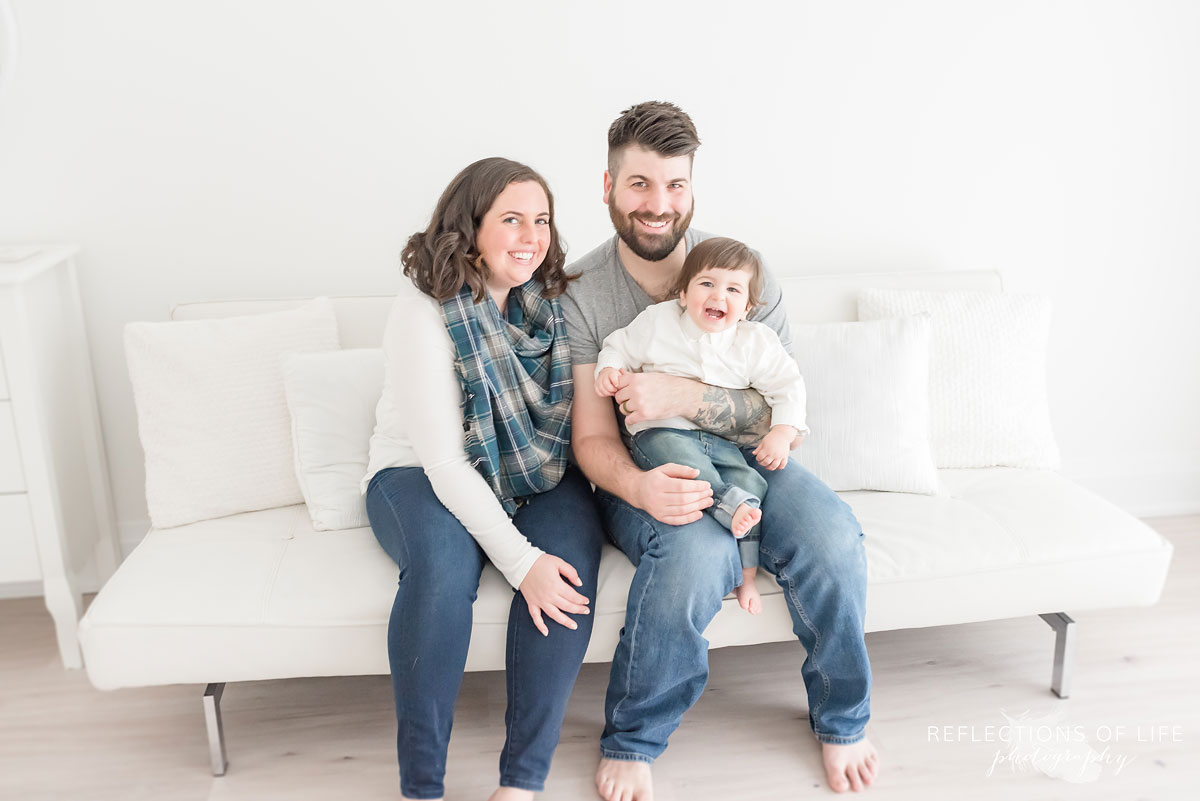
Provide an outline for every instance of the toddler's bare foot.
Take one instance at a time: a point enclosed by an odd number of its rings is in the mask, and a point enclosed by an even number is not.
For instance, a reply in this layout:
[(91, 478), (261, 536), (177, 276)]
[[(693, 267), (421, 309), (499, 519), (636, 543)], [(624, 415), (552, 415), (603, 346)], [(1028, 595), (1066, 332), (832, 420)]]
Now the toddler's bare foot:
[(509, 787), (499, 787), (490, 797), (489, 801), (532, 801), (534, 794), (532, 791)]
[(746, 535), (754, 525), (758, 523), (761, 518), (761, 510), (742, 503), (737, 508), (732, 516), (731, 530), (735, 537), (740, 538)]
[(836, 792), (843, 792), (848, 789), (857, 792), (872, 784), (877, 776), (879, 768), (879, 761), (875, 747), (865, 738), (851, 745), (822, 744), (823, 761), (829, 785)]
[(755, 579), (758, 568), (744, 568), (742, 585), (736, 588), (735, 594), (740, 606), (751, 614), (756, 615), (761, 612), (761, 597), (755, 585)]
[(639, 761), (602, 759), (599, 766), (595, 779), (598, 792), (604, 801), (652, 801), (653, 793), (651, 772), (649, 763)]

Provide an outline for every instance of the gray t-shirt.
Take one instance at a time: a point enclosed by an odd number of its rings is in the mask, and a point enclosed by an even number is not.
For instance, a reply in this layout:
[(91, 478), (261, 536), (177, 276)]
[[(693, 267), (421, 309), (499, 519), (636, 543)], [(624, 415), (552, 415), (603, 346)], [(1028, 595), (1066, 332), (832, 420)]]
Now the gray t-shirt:
[[(618, 238), (615, 233), (612, 238), (600, 245), (567, 268), (568, 274), (582, 273), (580, 278), (571, 282), (560, 300), (566, 324), (573, 364), (595, 364), (604, 340), (610, 333), (631, 323), (640, 312), (656, 302), (637, 283), (621, 264), (617, 246)], [(781, 290), (764, 263), (763, 295), (760, 304), (748, 319), (766, 324), (774, 330), (788, 353), (794, 357)], [(714, 235), (690, 228), (685, 234), (685, 246), (689, 252), (696, 244)]]

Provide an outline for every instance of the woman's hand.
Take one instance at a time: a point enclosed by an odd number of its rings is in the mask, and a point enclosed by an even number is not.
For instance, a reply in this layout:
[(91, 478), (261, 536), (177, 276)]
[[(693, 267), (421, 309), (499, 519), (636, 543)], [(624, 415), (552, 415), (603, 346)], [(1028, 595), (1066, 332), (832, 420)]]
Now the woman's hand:
[(576, 586), (583, 586), (575, 568), (561, 558), (548, 554), (543, 554), (538, 558), (521, 583), (519, 589), (526, 601), (530, 615), (537, 629), (546, 637), (549, 633), (543, 614), (567, 628), (574, 630), (579, 626), (565, 613), (589, 614), (588, 599), (570, 587), (563, 578), (568, 580)]

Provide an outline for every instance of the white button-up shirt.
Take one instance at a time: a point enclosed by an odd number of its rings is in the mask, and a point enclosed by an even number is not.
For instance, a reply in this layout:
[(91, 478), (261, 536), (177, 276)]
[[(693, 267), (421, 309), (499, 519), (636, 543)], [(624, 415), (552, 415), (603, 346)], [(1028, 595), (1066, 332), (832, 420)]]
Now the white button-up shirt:
[[(762, 395), (772, 410), (771, 425), (787, 424), (806, 434), (806, 391), (798, 366), (785, 350), (775, 332), (764, 324), (743, 320), (722, 332), (704, 332), (686, 313), (677, 299), (649, 306), (628, 325), (606, 337), (597, 360), (595, 375), (607, 367), (637, 372), (659, 372), (698, 380), (704, 383), (731, 389), (753, 388)], [(631, 435), (652, 428), (698, 429), (697, 424), (685, 418), (677, 417), (661, 420), (645, 421), (628, 426)]]

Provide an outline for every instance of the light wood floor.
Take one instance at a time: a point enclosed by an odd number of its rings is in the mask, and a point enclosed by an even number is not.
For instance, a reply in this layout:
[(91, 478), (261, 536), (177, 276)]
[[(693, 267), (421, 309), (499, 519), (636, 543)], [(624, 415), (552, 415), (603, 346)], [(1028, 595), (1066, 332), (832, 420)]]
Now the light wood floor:
[[(1039, 618), (867, 635), (876, 679), (870, 735), (881, 751), (884, 773), (867, 795), (875, 799), (1163, 799), (1194, 797), (1200, 784), (1200, 697), (1196, 691), (1200, 657), (1200, 516), (1149, 520), (1177, 549), (1161, 603), (1153, 608), (1088, 613), (1067, 610), (1080, 624), (1073, 698), (1060, 702), (1048, 692), (1054, 634)], [(209, 771), (199, 685), (96, 692), (82, 671), (64, 671), (58, 661), (49, 618), (39, 599), (0, 600), (0, 799), (123, 799), (188, 800), (398, 798), (390, 688), (385, 676), (259, 682), (229, 686), (222, 701), (231, 769), (218, 780)], [(658, 801), (829, 797), (820, 770), (818, 746), (808, 731), (805, 701), (797, 670), (803, 652), (794, 643), (714, 650), (710, 685), (654, 768)], [(467, 674), (458, 708), (450, 758), (447, 799), (485, 799), (494, 786), (497, 756), (503, 737), (504, 691), (501, 673)], [(1007, 747), (985, 728), (1027, 711), (1036, 718), (1061, 712), (1060, 727), (1078, 727), (1102, 759), (1099, 778), (1081, 784), (1048, 777), (1027, 762), (989, 767)], [(608, 665), (588, 665), (575, 691), (544, 798), (591, 800)], [(960, 727), (968, 728), (954, 742), (930, 741), (929, 728)], [(1101, 740), (1122, 726), (1115, 743)], [(1150, 741), (1167, 726), (1167, 741)]]

